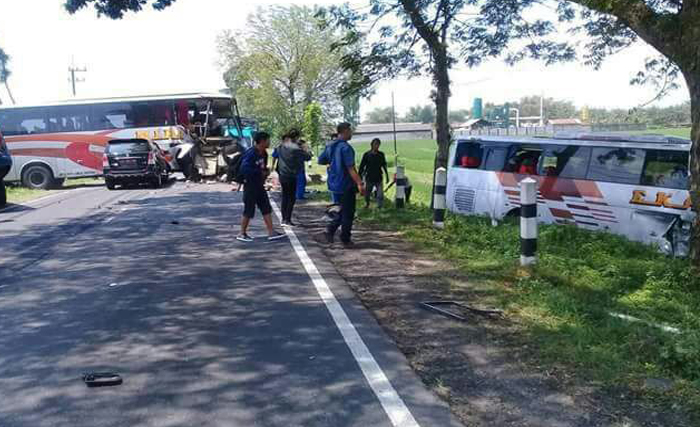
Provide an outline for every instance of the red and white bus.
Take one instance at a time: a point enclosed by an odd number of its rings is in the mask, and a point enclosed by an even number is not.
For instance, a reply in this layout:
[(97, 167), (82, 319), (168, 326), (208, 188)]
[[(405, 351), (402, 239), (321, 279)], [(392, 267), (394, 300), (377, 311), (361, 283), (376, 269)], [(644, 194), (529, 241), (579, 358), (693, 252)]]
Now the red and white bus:
[(232, 97), (222, 94), (193, 93), (171, 95), (77, 100), (38, 106), (16, 107), (0, 107), (0, 126), (14, 162), (4, 181), (20, 181), (26, 186), (34, 188), (47, 188), (53, 186), (60, 186), (65, 178), (97, 176), (102, 174), (102, 157), (106, 143), (113, 139), (143, 138), (155, 142), (165, 154), (172, 169), (177, 170), (176, 158), (178, 146), (187, 140), (190, 131), (206, 135), (207, 124), (232, 117)]
[(527, 176), (538, 180), (538, 220), (544, 223), (574, 224), (585, 229), (607, 231), (625, 236), (632, 240), (657, 245), (663, 252), (680, 256), (687, 254), (691, 223), (694, 216), (689, 195), (689, 140), (662, 136), (574, 134), (543, 138), (493, 137), (485, 136), (459, 137), (451, 148), (448, 175), (448, 209), (456, 213), (486, 215), (497, 220), (519, 212), (520, 196), (519, 182)]

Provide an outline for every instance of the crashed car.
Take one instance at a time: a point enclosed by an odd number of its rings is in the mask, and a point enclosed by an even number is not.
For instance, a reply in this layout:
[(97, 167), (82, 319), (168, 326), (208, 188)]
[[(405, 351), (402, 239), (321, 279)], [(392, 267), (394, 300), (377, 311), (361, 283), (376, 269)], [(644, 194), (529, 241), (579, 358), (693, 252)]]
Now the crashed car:
[(159, 188), (169, 179), (169, 167), (160, 149), (156, 144), (144, 139), (117, 139), (108, 142), (103, 158), (103, 171), (106, 187), (112, 191), (118, 185), (130, 185), (147, 183), (155, 188)]

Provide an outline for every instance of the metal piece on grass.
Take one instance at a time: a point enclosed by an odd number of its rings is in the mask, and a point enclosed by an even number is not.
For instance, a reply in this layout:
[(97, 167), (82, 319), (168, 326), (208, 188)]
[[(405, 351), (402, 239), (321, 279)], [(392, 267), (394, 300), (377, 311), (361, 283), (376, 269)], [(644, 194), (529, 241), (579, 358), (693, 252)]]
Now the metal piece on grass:
[(441, 306), (455, 306), (478, 314), (490, 316), (491, 315), (502, 315), (502, 311), (495, 309), (481, 309), (473, 307), (454, 301), (427, 301), (419, 303), (421, 307), (462, 321), (467, 321), (465, 317), (451, 311), (438, 307)]

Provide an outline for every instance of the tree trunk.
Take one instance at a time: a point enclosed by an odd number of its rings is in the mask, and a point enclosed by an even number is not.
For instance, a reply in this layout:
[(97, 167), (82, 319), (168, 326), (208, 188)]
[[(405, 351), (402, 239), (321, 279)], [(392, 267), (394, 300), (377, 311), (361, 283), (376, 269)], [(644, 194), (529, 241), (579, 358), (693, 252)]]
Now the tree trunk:
[(692, 205), (692, 209), (695, 214), (694, 223), (692, 229), (692, 234), (690, 252), (691, 262), (696, 267), (700, 267), (700, 215), (699, 211), (700, 205), (700, 70), (695, 67), (691, 67), (691, 69), (684, 73), (689, 91), (691, 103), (691, 119), (692, 123), (691, 134), (690, 168), (691, 178), (690, 193)]
[(445, 46), (434, 47), (434, 68), (433, 72), (436, 91), (434, 98), (436, 109), (436, 121), (435, 121), (437, 141), (437, 152), (435, 168), (443, 167), (447, 168), (450, 140), (449, 107), (448, 103), (450, 95), (449, 64), (449, 60)]

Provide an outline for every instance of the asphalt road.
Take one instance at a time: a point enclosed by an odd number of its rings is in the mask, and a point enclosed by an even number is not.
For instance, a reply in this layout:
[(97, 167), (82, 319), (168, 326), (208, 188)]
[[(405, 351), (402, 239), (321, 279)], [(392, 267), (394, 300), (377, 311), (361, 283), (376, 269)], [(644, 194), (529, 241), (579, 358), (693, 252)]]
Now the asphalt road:
[[(0, 211), (0, 427), (31, 426), (392, 426), (397, 425), (458, 426), (445, 405), (426, 389), (391, 342), (315, 247), (298, 231), (300, 241), (380, 369), (417, 423), (392, 421), (384, 403), (391, 390), (377, 386), (358, 361), (329, 311), (327, 297), (321, 298), (307, 269), (300, 261), (288, 239), (269, 243), (263, 239), (247, 244), (234, 240), (242, 208), (239, 195), (222, 185), (191, 185), (177, 182), (164, 189), (108, 191), (102, 187), (71, 190)], [(80, 378), (84, 372), (113, 371), (123, 376), (123, 385), (88, 389)], [(264, 236), (261, 220), (257, 216), (251, 229), (253, 236)]]

